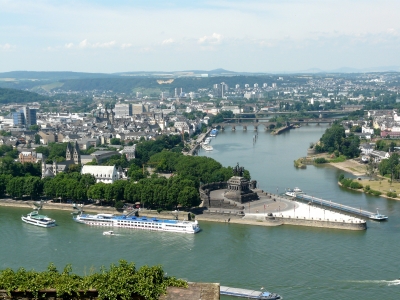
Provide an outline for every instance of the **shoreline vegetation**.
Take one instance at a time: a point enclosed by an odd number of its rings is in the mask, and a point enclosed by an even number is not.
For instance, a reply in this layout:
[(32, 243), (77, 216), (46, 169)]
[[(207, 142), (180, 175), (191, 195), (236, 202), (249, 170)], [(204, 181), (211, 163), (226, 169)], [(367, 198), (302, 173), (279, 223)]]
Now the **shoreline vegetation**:
[[(359, 188), (352, 188), (349, 186), (343, 185), (339, 180), (337, 185), (350, 190), (395, 200), (400, 200), (399, 194), (400, 192), (400, 182), (395, 181), (391, 182), (389, 178), (379, 175), (374, 175), (373, 177), (369, 177), (367, 173), (367, 165), (359, 162), (354, 159), (349, 159), (342, 161), (335, 162), (335, 159), (332, 160), (332, 156), (326, 153), (314, 155), (300, 158), (294, 161), (295, 167), (305, 169), (307, 165), (323, 165), (335, 168), (351, 174), (356, 177), (353, 181), (358, 183), (362, 186)], [(326, 161), (318, 164), (318, 159), (325, 159)]]

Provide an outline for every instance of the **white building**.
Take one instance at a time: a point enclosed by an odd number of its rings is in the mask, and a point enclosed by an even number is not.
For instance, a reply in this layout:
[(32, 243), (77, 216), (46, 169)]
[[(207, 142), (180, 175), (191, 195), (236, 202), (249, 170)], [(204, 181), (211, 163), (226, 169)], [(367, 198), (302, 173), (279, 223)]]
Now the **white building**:
[(114, 113), (115, 111), (115, 118), (126, 118), (132, 116), (132, 105), (129, 103), (124, 103), (122, 104), (115, 104)]
[(88, 165), (84, 165), (82, 168), (81, 174), (89, 174), (93, 175), (96, 179), (97, 183), (101, 182), (106, 183), (112, 183), (117, 180), (120, 179), (120, 175), (117, 170), (118, 169), (114, 166), (106, 166)]
[(122, 151), (122, 152), (126, 157), (128, 161), (135, 158), (136, 145), (131, 145), (133, 146), (125, 146), (123, 150)]

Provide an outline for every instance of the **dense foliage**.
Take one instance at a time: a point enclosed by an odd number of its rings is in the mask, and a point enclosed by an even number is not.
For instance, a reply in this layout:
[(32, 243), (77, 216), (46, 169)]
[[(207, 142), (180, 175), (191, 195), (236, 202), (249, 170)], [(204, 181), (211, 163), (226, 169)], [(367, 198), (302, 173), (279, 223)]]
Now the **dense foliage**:
[(4, 88), (0, 88), (0, 104), (17, 103), (25, 103), (40, 102), (44, 100), (48, 100), (48, 97), (43, 96), (36, 93), (24, 91), (16, 89)]
[(164, 150), (164, 149), (169, 150), (176, 152), (181, 152), (182, 148), (183, 148), (182, 139), (180, 135), (167, 136), (168, 135), (163, 135), (152, 141), (144, 141), (136, 145), (136, 163), (139, 167), (143, 164), (148, 162), (151, 156)]
[(363, 188), (363, 185), (358, 182), (353, 180), (354, 179), (349, 178), (345, 178), (343, 174), (342, 173), (339, 177), (339, 181), (343, 187), (354, 189), (359, 189)]
[[(191, 176), (197, 178), (200, 182), (205, 183), (223, 181), (227, 180), (234, 175), (232, 167), (225, 168), (218, 162), (211, 158), (199, 156), (186, 156), (179, 153), (172, 153), (168, 151), (164, 151), (151, 157), (150, 162), (154, 162), (157, 170), (164, 172), (175, 172), (182, 176)], [(250, 174), (246, 169), (243, 176), (250, 180)]]
[(88, 199), (87, 192), (90, 186), (94, 185), (96, 181), (93, 175), (87, 174), (80, 174), (80, 172), (74, 172), (70, 173), (59, 173), (56, 177), (52, 178), (43, 178), (43, 192), (47, 197), (54, 198), (60, 198), (61, 200), (70, 199), (82, 202), (86, 201)]
[(68, 143), (49, 143), (47, 147), (43, 146), (40, 146), (35, 149), (36, 153), (41, 153), (46, 156), (47, 160), (47, 163), (52, 163), (53, 160), (60, 162), (65, 161), (66, 150), (67, 148)]
[[(113, 184), (97, 183), (93, 175), (80, 175), (81, 165), (71, 165), (67, 173), (60, 173), (53, 178), (40, 179), (41, 171), (41, 165), (28, 163), (23, 164), (15, 162), (11, 157), (4, 157), (0, 159), (0, 198), (7, 194), (13, 198), (22, 199), (27, 198), (36, 199), (43, 195), (49, 198), (57, 199), (63, 202), (70, 200), (84, 203), (92, 200), (96, 200), (103, 204), (121, 207), (122, 201), (135, 202), (140, 202), (148, 208), (161, 209), (175, 209), (179, 206), (188, 208), (200, 205), (199, 188), (200, 184), (228, 180), (233, 174), (233, 167), (226, 168), (213, 159), (207, 157), (191, 156), (186, 156), (174, 150), (180, 149), (181, 141), (181, 136), (161, 136), (155, 140), (142, 142), (136, 145), (138, 158), (128, 161), (125, 156), (116, 155), (103, 162), (102, 165), (115, 165), (124, 168), (128, 168), (128, 174), (129, 180), (117, 180)], [(57, 160), (65, 159), (66, 143), (62, 144), (51, 143), (48, 147), (38, 146), (38, 152)], [(170, 178), (160, 177), (156, 174), (149, 176), (147, 166), (158, 172), (171, 174)], [(243, 176), (250, 180), (250, 173), (245, 169)]]
[[(207, 87), (211, 88), (214, 84), (224, 82), (229, 86), (233, 87), (237, 84), (243, 86), (251, 82), (260, 84), (267, 83), (270, 85), (277, 80), (272, 76), (226, 76), (206, 77), (202, 78), (196, 77), (183, 77), (174, 79), (171, 83), (160, 86), (160, 84), (156, 81), (159, 79), (152, 77), (142, 77), (136, 76), (128, 77), (124, 76), (119, 78), (95, 78), (81, 79), (61, 80), (63, 84), (62, 90), (84, 91), (95, 90), (111, 90), (118, 93), (123, 93), (130, 94), (135, 89), (149, 89), (162, 88), (165, 90), (169, 90), (172, 96), (175, 88), (182, 88), (186, 91), (196, 91), (199, 89)], [(305, 83), (306, 79), (301, 79), (297, 78), (296, 80)]]
[(15, 272), (11, 269), (0, 270), (0, 289), (6, 290), (10, 295), (12, 291), (30, 291), (37, 298), (40, 290), (51, 289), (55, 289), (58, 297), (65, 299), (71, 298), (74, 294), (83, 294), (90, 289), (97, 289), (99, 299), (115, 300), (120, 299), (131, 299), (134, 294), (138, 295), (150, 300), (154, 300), (159, 299), (159, 296), (165, 293), (168, 286), (187, 287), (186, 281), (180, 280), (173, 277), (167, 277), (160, 266), (144, 266), (136, 270), (135, 264), (120, 260), (119, 265), (112, 264), (108, 270), (103, 266), (99, 273), (94, 273), (83, 277), (72, 273), (72, 269), (71, 265), (67, 265), (61, 274), (53, 264), (50, 264), (45, 272), (28, 271), (23, 268), (21, 268)]
[(342, 154), (349, 158), (359, 157), (360, 151), (359, 147), (360, 143), (360, 139), (356, 136), (354, 134), (350, 134), (346, 137), (345, 131), (343, 126), (338, 123), (334, 123), (331, 127), (327, 129), (321, 138), (319, 144), (315, 145), (315, 150), (318, 152), (327, 152), (331, 153), (337, 151)]
[(1, 158), (0, 159), (0, 176), (3, 175), (8, 174), (14, 176), (40, 176), (41, 174), (41, 168), (40, 163), (25, 163), (23, 164), (15, 161), (12, 157), (6, 156)]
[(387, 159), (383, 159), (379, 164), (378, 168), (380, 175), (385, 176), (385, 175), (389, 175), (393, 181), (393, 179), (399, 179), (400, 177), (400, 161), (399, 163), (400, 155), (397, 153), (391, 153), (390, 157)]

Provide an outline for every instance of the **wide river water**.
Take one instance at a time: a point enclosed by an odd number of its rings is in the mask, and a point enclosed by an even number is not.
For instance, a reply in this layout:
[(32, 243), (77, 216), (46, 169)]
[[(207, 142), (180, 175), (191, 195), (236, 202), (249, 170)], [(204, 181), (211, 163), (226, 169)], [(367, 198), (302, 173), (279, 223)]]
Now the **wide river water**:
[[(301, 156), (305, 156), (310, 143), (318, 140), (328, 127), (311, 125), (275, 136), (261, 130), (258, 134), (257, 143), (252, 143), (255, 134), (251, 127), (246, 133), (238, 126), (235, 133), (228, 128), (211, 141), (214, 151), (198, 153), (214, 158), (225, 166), (234, 166), (238, 163), (250, 171), (252, 178), (257, 180), (260, 188), (272, 192), (283, 192), (285, 188), (297, 186), (310, 195), (373, 211), (379, 208), (382, 213), (389, 216), (389, 221), (383, 223), (368, 221), (367, 231), (352, 231), (290, 226), (269, 227), (207, 222), (199, 222), (203, 231), (195, 235), (134, 231), (123, 229), (115, 230), (120, 236), (102, 236), (103, 228), (90, 227), (72, 222), (71, 212), (43, 210), (43, 212), (56, 219), (59, 226), (49, 229), (40, 228), (22, 223), (19, 217), (30, 209), (0, 207), (0, 269), (22, 267), (29, 269), (43, 270), (53, 261), (60, 270), (68, 263), (72, 264), (73, 271), (82, 275), (117, 262), (121, 259), (135, 262), (137, 266), (161, 264), (168, 274), (191, 281), (208, 282), (218, 282), (222, 285), (260, 290), (260, 288), (281, 294), (286, 299), (400, 299), (399, 265), (400, 233), (400, 202), (344, 190), (337, 185), (337, 178), (341, 171), (328, 166), (319, 167), (309, 166), (304, 171), (293, 168), (293, 161)], [(228, 296), (220, 299), (233, 299)]]

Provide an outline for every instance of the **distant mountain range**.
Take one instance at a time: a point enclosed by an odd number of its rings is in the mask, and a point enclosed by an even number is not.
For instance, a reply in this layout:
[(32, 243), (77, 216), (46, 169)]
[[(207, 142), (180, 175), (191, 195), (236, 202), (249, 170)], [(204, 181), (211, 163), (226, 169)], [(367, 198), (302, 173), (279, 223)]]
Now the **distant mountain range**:
[(189, 70), (165, 72), (166, 71), (141, 71), (129, 72), (107, 73), (95, 73), (79, 72), (61, 71), (57, 72), (53, 71), (13, 71), (0, 73), (0, 81), (25, 80), (55, 81), (75, 79), (108, 78), (135, 77), (173, 77), (171, 78), (198, 76), (208, 76), (212, 77), (217, 76), (254, 76), (288, 74), (300, 74), (333, 73), (357, 73), (380, 72), (400, 72), (400, 66), (385, 66), (381, 67), (376, 67), (360, 69), (345, 67), (332, 70), (323, 70), (318, 68), (314, 68), (292, 72), (279, 71), (275, 72), (241, 72), (231, 71), (220, 68), (212, 70)]

